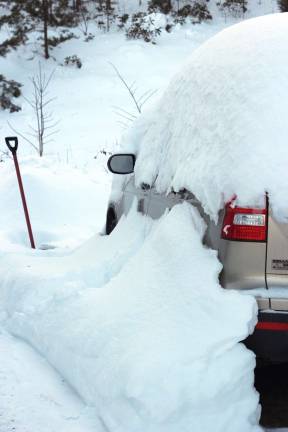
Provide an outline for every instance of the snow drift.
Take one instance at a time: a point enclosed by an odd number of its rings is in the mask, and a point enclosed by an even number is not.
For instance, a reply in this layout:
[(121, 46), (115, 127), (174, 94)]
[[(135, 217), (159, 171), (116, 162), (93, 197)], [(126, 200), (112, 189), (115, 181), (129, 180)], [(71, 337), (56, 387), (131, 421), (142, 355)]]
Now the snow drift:
[[(103, 228), (107, 205), (107, 195), (110, 185), (106, 175), (99, 170), (95, 176), (89, 175), (82, 170), (68, 167), (66, 164), (60, 163), (54, 158), (27, 157), (20, 160), (20, 167), (35, 240), (37, 249), (42, 244), (53, 246), (60, 248), (75, 247)], [(0, 251), (10, 252), (17, 250), (28, 254), (29, 240), (13, 161), (7, 160), (1, 164), (0, 189)]]
[[(51, 258), (3, 256), (1, 275), (2, 285), (0, 298), (3, 320), (10, 331), (24, 339), (37, 348), (95, 410), (108, 430), (120, 432), (182, 432), (186, 431), (225, 432), (260, 432), (259, 423), (258, 395), (253, 386), (255, 361), (254, 354), (239, 343), (252, 331), (255, 324), (257, 308), (254, 298), (241, 296), (238, 292), (224, 291), (218, 284), (219, 263), (214, 251), (202, 247), (202, 237), (206, 226), (195, 209), (185, 203), (175, 207), (157, 223), (132, 210), (126, 219), (122, 219), (110, 237), (96, 237), (69, 256)], [(17, 276), (10, 271), (11, 267), (19, 269)]]
[(274, 213), (280, 218), (287, 219), (288, 178), (287, 173), (288, 151), (288, 125), (287, 121), (288, 103), (288, 78), (287, 74), (288, 60), (288, 13), (264, 16), (245, 21), (224, 30), (213, 37), (193, 52), (189, 61), (182, 71), (174, 78), (161, 99), (152, 111), (148, 112), (138, 120), (123, 142), (124, 149), (138, 154), (135, 170), (137, 184), (145, 183), (152, 184), (161, 192), (186, 188), (194, 193), (203, 204), (206, 212), (216, 219), (219, 209), (236, 193), (240, 204), (251, 205), (262, 203), (264, 194), (268, 190)]

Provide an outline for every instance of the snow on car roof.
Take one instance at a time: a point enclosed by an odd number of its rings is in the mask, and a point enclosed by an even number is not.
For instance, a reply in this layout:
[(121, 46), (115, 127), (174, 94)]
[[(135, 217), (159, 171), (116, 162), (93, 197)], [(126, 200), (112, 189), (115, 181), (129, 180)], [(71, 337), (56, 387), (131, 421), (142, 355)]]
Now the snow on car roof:
[(165, 93), (153, 109), (143, 115), (136, 121), (123, 142), (124, 147), (137, 154), (135, 172), (137, 185), (143, 183), (154, 184), (160, 193), (185, 188), (193, 192), (202, 203), (206, 212), (216, 219), (219, 209), (236, 193), (240, 204), (249, 205), (262, 204), (265, 191), (268, 191), (275, 215), (282, 219), (288, 214), (286, 201), (288, 196), (288, 37), (288, 13), (263, 16), (248, 20), (232, 26), (220, 32), (194, 51), (186, 65), (172, 80)]

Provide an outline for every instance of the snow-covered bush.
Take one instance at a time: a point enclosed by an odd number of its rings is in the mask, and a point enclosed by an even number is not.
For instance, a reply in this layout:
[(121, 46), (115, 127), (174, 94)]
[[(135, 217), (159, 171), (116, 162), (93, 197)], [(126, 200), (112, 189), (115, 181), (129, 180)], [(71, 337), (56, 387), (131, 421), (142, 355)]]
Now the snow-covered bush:
[(21, 91), (20, 89), (22, 85), (20, 83), (13, 80), (7, 80), (4, 76), (0, 74), (0, 108), (9, 110), (11, 113), (20, 111), (21, 107), (13, 103), (13, 98), (17, 98), (21, 95)]
[(76, 38), (75, 34), (71, 32), (66, 30), (67, 31), (63, 30), (58, 36), (49, 37), (48, 40), (48, 42), (49, 46), (54, 47), (66, 41)]
[(96, 36), (91, 33), (90, 33), (85, 37), (84, 41), (87, 42), (88, 42), (94, 39), (95, 37)]
[(118, 19), (118, 24), (117, 24), (119, 29), (123, 29), (129, 18), (129, 15), (128, 14), (124, 14), (119, 16), (118, 15), (117, 21)]
[(113, 25), (117, 18), (117, 11), (116, 13), (117, 4), (118, 3), (113, 0), (100, 0), (97, 5), (96, 8), (97, 13), (93, 15), (98, 27), (103, 30), (109, 32), (111, 26)]
[(193, 24), (200, 23), (203, 21), (211, 20), (212, 16), (208, 9), (206, 2), (199, 0), (201, 1), (196, 1), (191, 4), (188, 4), (184, 6), (177, 12), (176, 21), (181, 22), (179, 23), (184, 22), (188, 18), (190, 18)]
[(288, 12), (288, 0), (278, 0), (278, 5), (281, 12)]
[(217, 4), (219, 8), (219, 9), (223, 14), (226, 18), (227, 14), (236, 18), (244, 17), (245, 14), (247, 10), (247, 6), (248, 2), (247, 0), (225, 0), (223, 3), (219, 2)]
[(166, 14), (170, 13), (172, 10), (172, 4), (171, 0), (150, 0), (148, 4), (148, 11), (151, 12), (160, 12)]
[(129, 39), (142, 39), (146, 42), (156, 43), (155, 38), (161, 34), (161, 27), (155, 26), (155, 22), (154, 15), (156, 14), (150, 14), (148, 15), (144, 13), (140, 12), (132, 15), (132, 19), (131, 24), (126, 30), (126, 37)]
[(64, 65), (67, 66), (74, 66), (80, 69), (82, 66), (82, 62), (80, 58), (76, 55), (73, 55), (65, 57), (64, 61)]
[[(22, 45), (26, 43), (27, 39), (28, 39), (26, 30), (22, 27), (21, 26), (17, 26), (14, 30), (12, 36), (4, 40), (0, 45), (0, 56), (6, 56), (8, 52), (12, 50), (12, 49), (16, 49), (19, 45)], [(1, 26), (1, 21), (0, 23), (0, 28)]]
[(56, 4), (56, 1), (53, 8), (52, 7), (52, 12), (49, 16), (49, 25), (57, 27), (59, 26), (64, 27), (74, 27), (78, 24), (80, 16), (79, 11), (69, 5), (69, 3), (65, 0), (59, 0)]

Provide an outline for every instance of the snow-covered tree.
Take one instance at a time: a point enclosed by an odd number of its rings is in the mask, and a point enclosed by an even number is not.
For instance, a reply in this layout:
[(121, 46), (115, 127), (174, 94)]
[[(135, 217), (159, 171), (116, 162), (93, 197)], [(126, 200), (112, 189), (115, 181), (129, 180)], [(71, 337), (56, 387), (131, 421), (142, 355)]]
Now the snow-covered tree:
[(6, 24), (11, 32), (10, 36), (0, 44), (0, 55), (5, 56), (9, 50), (14, 49), (27, 41), (29, 32), (41, 29), (43, 36), (44, 57), (49, 59), (49, 43), (48, 30), (49, 26), (68, 26), (75, 25), (78, 19), (77, 11), (81, 4), (80, 0), (72, 0), (71, 4), (69, 0), (0, 0), (0, 4), (5, 12), (0, 18), (0, 28)]

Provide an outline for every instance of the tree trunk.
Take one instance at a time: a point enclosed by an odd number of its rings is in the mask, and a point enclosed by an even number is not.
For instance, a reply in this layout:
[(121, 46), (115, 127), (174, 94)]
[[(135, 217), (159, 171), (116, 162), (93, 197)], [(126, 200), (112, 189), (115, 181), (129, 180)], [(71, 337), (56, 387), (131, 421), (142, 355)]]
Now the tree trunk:
[(43, 21), (44, 39), (44, 56), (47, 60), (49, 57), (48, 36), (48, 20), (49, 16), (48, 5), (48, 0), (42, 0), (43, 16)]
[(107, 32), (109, 32), (110, 28), (110, 14), (112, 9), (111, 0), (105, 0), (106, 16), (107, 23), (106, 24)]
[(49, 20), (50, 24), (52, 23), (53, 15), (53, 7), (52, 0), (49, 0), (48, 7)]

